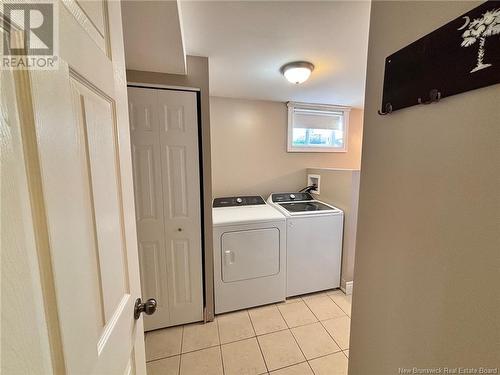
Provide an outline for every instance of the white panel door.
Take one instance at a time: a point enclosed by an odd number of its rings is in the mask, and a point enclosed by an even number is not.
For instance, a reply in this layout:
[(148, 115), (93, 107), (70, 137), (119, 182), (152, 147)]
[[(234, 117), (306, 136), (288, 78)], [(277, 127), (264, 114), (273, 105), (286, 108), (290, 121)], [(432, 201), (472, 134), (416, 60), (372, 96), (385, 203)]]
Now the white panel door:
[(163, 90), (129, 87), (129, 106), (131, 125), (137, 226), (143, 294), (144, 298), (155, 298), (158, 302), (158, 311), (153, 315), (145, 318), (145, 329), (149, 330), (203, 320), (201, 216), (200, 195), (201, 190), (200, 179), (198, 137), (197, 99), (194, 92)]
[[(90, 4), (69, 0), (59, 3), (56, 20), (59, 24), (60, 40), (59, 70), (15, 72), (15, 80), (28, 182), (33, 220), (8, 225), (32, 226), (35, 236), (38, 265), (41, 275), (37, 281), (42, 285), (44, 309), (50, 341), (50, 359), (55, 373), (80, 374), (145, 374), (144, 345), (142, 318), (134, 321), (134, 302), (140, 295), (140, 285), (134, 209), (130, 138), (127, 105), (120, 2), (98, 0)], [(29, 353), (16, 353), (19, 361), (30, 361)]]

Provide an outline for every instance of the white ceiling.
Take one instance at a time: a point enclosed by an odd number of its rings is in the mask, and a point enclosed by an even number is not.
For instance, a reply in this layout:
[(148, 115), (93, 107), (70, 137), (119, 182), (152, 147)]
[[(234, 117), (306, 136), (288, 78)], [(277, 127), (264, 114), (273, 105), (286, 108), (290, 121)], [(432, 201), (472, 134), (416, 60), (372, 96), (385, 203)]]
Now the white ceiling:
[[(368, 1), (272, 1), (184, 1), (180, 3), (185, 48), (188, 55), (208, 56), (210, 69), (210, 94), (216, 96), (283, 101), (289, 100), (363, 107), (366, 69), (370, 5)], [(316, 67), (310, 79), (301, 85), (294, 85), (285, 80), (279, 70), (282, 65), (295, 60), (306, 60), (312, 62)]]
[(127, 0), (122, 2), (122, 15), (124, 38), (126, 67), (129, 69), (167, 73), (186, 74), (186, 63), (178, 1), (174, 0), (164, 1), (137, 1)]

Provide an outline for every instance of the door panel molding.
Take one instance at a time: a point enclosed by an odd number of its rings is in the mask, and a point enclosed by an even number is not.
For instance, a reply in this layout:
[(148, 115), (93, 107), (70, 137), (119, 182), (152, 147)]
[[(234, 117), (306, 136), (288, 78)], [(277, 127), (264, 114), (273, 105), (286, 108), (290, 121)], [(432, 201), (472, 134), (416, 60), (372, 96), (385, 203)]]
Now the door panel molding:
[(192, 303), (193, 299), (192, 297), (191, 276), (192, 274), (190, 258), (189, 243), (189, 239), (175, 239), (171, 241), (171, 251), (170, 255), (173, 260), (174, 266), (171, 280), (173, 295), (172, 301), (174, 306), (176, 306), (187, 303)]
[[(75, 100), (75, 105), (80, 106), (81, 116), (79, 116), (80, 130), (84, 145), (89, 199), (89, 208), (93, 222), (96, 251), (98, 263), (97, 268), (99, 284), (99, 294), (105, 302), (104, 306), (105, 320), (106, 325), (113, 315), (122, 293), (129, 293), (128, 267), (126, 245), (124, 239), (123, 217), (119, 168), (117, 158), (116, 120), (114, 114), (114, 102), (98, 91), (90, 89), (85, 85), (71, 78), (73, 92), (81, 100)], [(124, 282), (115, 290), (120, 279)], [(107, 146), (103, 149), (102, 142), (107, 142)], [(114, 214), (114, 220), (109, 216)], [(120, 261), (121, 267), (116, 263)]]
[(113, 148), (113, 161), (115, 169), (115, 177), (114, 179), (117, 191), (117, 204), (119, 211), (119, 218), (124, 262), (123, 266), (123, 270), (125, 281), (125, 291), (130, 294), (130, 280), (128, 271), (129, 265), (128, 253), (126, 235), (126, 231), (124, 219), (125, 214), (124, 209), (123, 188), (122, 184), (123, 176), (122, 176), (120, 159), (119, 134), (117, 116), (116, 102), (103, 91), (91, 82), (81, 75), (76, 70), (69, 68), (70, 78), (74, 80), (84, 87), (90, 92), (95, 94), (96, 96), (109, 103), (109, 114), (111, 118), (111, 125)]
[(111, 58), (109, 46), (109, 31), (106, 25), (108, 24), (108, 17), (107, 0), (100, 0), (102, 3), (102, 13), (103, 23), (102, 30), (96, 25), (95, 21), (90, 18), (88, 14), (82, 6), (82, 4), (77, 0), (62, 0), (62, 2), (66, 8), (82, 27), (88, 35), (105, 54), (109, 58)]
[[(85, 168), (86, 178), (89, 184), (88, 194), (91, 208), (90, 213), (93, 232), (93, 236), (94, 248), (91, 255), (94, 255), (93, 264), (95, 271), (97, 285), (95, 287), (99, 298), (96, 301), (101, 319), (100, 324), (95, 328), (98, 331), (103, 328), (106, 324), (105, 301), (103, 289), (101, 263), (99, 251), (99, 246), (97, 236), (98, 231), (97, 226), (97, 222), (95, 216), (95, 205), (92, 192), (93, 191), (91, 173), (91, 166), (89, 156), (88, 136), (85, 125), (82, 126), (82, 134), (84, 139), (85, 155)], [(85, 118), (85, 98), (74, 88), (74, 101), (75, 108), (78, 108), (78, 114), (80, 118)]]
[(186, 164), (186, 146), (171, 146), (167, 145), (166, 148), (167, 170), (168, 192), (169, 219), (181, 218), (185, 218), (189, 216), (188, 205), (188, 190)]
[(158, 220), (158, 203), (156, 198), (155, 189), (157, 186), (157, 180), (155, 177), (154, 169), (155, 163), (154, 150), (154, 146), (150, 144), (144, 145), (133, 145), (133, 162), (134, 168), (138, 171), (134, 179), (134, 183), (136, 191), (136, 208), (137, 221), (140, 222), (144, 220)]

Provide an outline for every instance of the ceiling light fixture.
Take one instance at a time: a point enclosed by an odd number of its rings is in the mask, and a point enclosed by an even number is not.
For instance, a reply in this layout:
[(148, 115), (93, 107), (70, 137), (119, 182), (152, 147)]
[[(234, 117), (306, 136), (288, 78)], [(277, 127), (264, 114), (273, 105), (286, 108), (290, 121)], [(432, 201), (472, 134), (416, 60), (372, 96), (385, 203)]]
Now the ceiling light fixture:
[(298, 61), (292, 62), (286, 64), (281, 67), (280, 71), (289, 82), (297, 84), (300, 84), (306, 81), (309, 77), (314, 69), (314, 65), (312, 63), (304, 61)]

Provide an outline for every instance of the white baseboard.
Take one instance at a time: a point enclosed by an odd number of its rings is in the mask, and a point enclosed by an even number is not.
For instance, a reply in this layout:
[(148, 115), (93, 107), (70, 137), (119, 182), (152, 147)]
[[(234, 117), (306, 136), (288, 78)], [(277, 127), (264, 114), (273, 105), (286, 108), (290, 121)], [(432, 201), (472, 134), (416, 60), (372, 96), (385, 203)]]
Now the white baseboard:
[(345, 288), (343, 287), (341, 287), (341, 290), (347, 295), (352, 295), (353, 287), (353, 281), (350, 281), (345, 283)]

